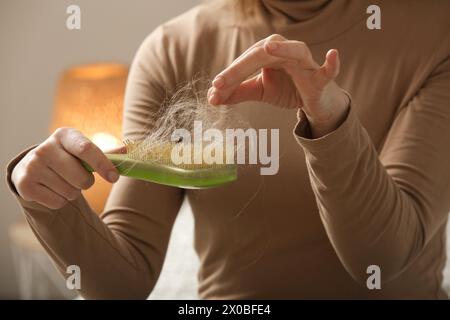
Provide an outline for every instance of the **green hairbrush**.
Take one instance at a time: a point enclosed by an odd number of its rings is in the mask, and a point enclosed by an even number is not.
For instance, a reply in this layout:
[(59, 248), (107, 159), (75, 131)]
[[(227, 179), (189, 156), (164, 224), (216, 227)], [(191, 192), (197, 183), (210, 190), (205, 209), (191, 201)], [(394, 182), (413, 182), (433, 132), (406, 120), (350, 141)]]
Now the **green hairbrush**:
[[(171, 160), (169, 153), (173, 145), (168, 144), (154, 148), (150, 151), (142, 152), (135, 144), (127, 143), (127, 153), (121, 154), (105, 154), (110, 161), (115, 165), (120, 175), (165, 185), (189, 189), (206, 188), (210, 188), (220, 186), (237, 180), (237, 166), (234, 164), (203, 164), (175, 165)], [(93, 172), (93, 168), (83, 161), (83, 165), (88, 171)]]

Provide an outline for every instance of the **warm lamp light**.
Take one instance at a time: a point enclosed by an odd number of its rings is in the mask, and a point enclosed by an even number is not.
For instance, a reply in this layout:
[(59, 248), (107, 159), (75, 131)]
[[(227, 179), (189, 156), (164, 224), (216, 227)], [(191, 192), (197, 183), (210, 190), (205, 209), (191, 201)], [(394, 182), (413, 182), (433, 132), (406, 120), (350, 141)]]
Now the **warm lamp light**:
[(91, 139), (93, 143), (95, 143), (100, 149), (105, 150), (109, 150), (113, 149), (117, 147), (121, 144), (120, 140), (116, 138), (116, 137), (108, 133), (100, 132), (92, 135)]
[[(124, 94), (128, 68), (122, 64), (101, 63), (73, 67), (65, 72), (59, 82), (56, 98), (54, 114), (50, 129), (53, 133), (58, 127), (73, 127), (78, 129), (104, 151), (121, 145), (121, 128)], [(91, 188), (83, 193), (92, 208), (98, 213), (102, 211), (111, 187), (111, 185), (100, 178), (96, 174), (96, 182)]]

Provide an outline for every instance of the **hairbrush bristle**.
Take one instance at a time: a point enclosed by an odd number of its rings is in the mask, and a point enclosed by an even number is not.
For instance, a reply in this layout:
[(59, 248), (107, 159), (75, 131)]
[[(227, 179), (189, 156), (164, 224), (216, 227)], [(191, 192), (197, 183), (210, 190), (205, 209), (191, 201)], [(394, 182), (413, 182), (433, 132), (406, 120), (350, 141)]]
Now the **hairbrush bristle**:
[[(201, 163), (189, 163), (175, 164), (172, 160), (172, 154), (173, 148), (177, 146), (177, 143), (162, 143), (151, 146), (151, 148), (141, 142), (126, 140), (124, 143), (126, 147), (127, 151), (127, 156), (131, 159), (146, 162), (153, 162), (185, 169), (207, 169), (227, 166), (227, 164), (215, 163), (211, 163), (213, 164), (203, 162)], [(192, 147), (191, 149), (192, 151), (191, 158), (194, 160), (197, 148)]]
[[(151, 116), (150, 123), (150, 130), (141, 139), (134, 141), (129, 140), (125, 141), (128, 157), (135, 160), (142, 161), (150, 161), (173, 166), (189, 169), (196, 169), (228, 166), (225, 164), (219, 164), (197, 163), (175, 165), (171, 157), (173, 148), (179, 143), (189, 144), (189, 141), (173, 141), (173, 133), (178, 129), (185, 129), (193, 134), (194, 124), (197, 121), (201, 121), (204, 130), (213, 128), (225, 133), (225, 129), (242, 122), (231, 116), (230, 108), (223, 106), (210, 106), (207, 100), (207, 89), (210, 85), (210, 81), (196, 79), (179, 88), (167, 98), (156, 113)], [(192, 147), (192, 160), (199, 149)]]

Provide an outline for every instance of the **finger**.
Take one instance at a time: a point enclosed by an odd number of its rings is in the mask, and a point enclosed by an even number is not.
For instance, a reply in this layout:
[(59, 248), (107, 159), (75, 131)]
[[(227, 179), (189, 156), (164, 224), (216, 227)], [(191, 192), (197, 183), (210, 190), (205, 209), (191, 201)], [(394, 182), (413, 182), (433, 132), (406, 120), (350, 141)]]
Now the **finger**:
[(79, 132), (76, 130), (71, 130), (68, 134), (62, 135), (60, 141), (63, 148), (68, 152), (79, 159), (84, 161), (104, 179), (113, 183), (117, 181), (119, 177), (117, 170), (112, 163), (98, 147), (92, 142)]
[(260, 101), (262, 97), (263, 89), (260, 80), (257, 80), (261, 77), (259, 75), (247, 80), (246, 80), (240, 84), (236, 87), (228, 98), (224, 99), (222, 98), (223, 96), (220, 91), (212, 86), (208, 91), (208, 99), (212, 105), (223, 104), (236, 104), (245, 101)]
[(338, 52), (335, 48), (327, 52), (325, 60), (321, 67), (317, 71), (315, 75), (316, 82), (318, 86), (322, 88), (326, 86), (329, 82), (335, 79), (339, 73), (340, 67), (340, 61)]
[(208, 90), (207, 94), (208, 102), (213, 105), (217, 105), (220, 104), (220, 96), (218, 93), (216, 88), (212, 87), (211, 86)]
[(240, 56), (235, 59), (231, 64), (237, 63), (238, 62), (250, 51), (257, 47), (262, 47), (266, 41), (266, 39), (261, 39), (261, 40), (257, 42), (248, 48), (243, 52), (240, 55)]
[(61, 208), (68, 202), (65, 198), (51, 190), (45, 186), (41, 184), (35, 184), (32, 186), (33, 192), (33, 201), (34, 201), (50, 209), (56, 210)]
[(272, 41), (268, 42), (264, 45), (264, 49), (268, 55), (284, 59), (297, 61), (296, 65), (302, 68), (307, 69), (318, 69), (319, 67), (317, 63), (313, 59), (310, 50), (304, 42), (296, 41)]
[(241, 61), (249, 52), (255, 48), (259, 47), (263, 47), (265, 43), (273, 41), (282, 41), (286, 40), (284, 37), (278, 34), (274, 34), (270, 36), (260, 40), (251, 46), (246, 50), (237, 58), (231, 63), (234, 64), (235, 64)]
[(63, 197), (68, 201), (72, 201), (78, 198), (81, 194), (80, 190), (74, 187), (66, 181), (50, 168), (46, 166), (40, 173), (39, 177), (37, 181), (41, 184), (46, 186), (47, 188)]
[(88, 189), (94, 182), (94, 178), (93, 174), (87, 171), (82, 165), (78, 159), (70, 154), (60, 146), (59, 148), (49, 150), (48, 152), (51, 152), (47, 158), (46, 156), (46, 165), (59, 175), (64, 180), (75, 188), (80, 189)]
[[(208, 90), (208, 102), (214, 106), (225, 102), (234, 91), (237, 85), (238, 85), (261, 68), (266, 67), (275, 67), (275, 64), (280, 60), (275, 58), (270, 58), (264, 51), (264, 44), (271, 41), (282, 41), (286, 40), (282, 35), (274, 34), (259, 41), (246, 50), (237, 58), (233, 62), (230, 66), (217, 75), (215, 79), (212, 82), (214, 88), (219, 90)], [(258, 59), (258, 55), (265, 57), (267, 61), (263, 61), (262, 59)]]
[(262, 101), (263, 95), (263, 87), (261, 81), (261, 77), (262, 76), (258, 75), (241, 83), (234, 91), (228, 99), (222, 102), (225, 104), (235, 104), (246, 101)]
[(274, 67), (279, 63), (281, 63), (282, 59), (268, 55), (265, 51), (263, 47), (256, 47), (250, 51), (240, 60), (234, 63), (228, 67), (217, 76), (213, 82), (213, 85), (216, 90), (215, 92), (214, 99), (210, 98), (209, 102), (214, 105), (222, 103), (227, 100), (237, 86), (262, 68), (269, 67)]
[(330, 81), (336, 78), (339, 73), (340, 69), (340, 62), (339, 53), (336, 49), (332, 49), (327, 52), (325, 60), (319, 71), (322, 76), (328, 81)]

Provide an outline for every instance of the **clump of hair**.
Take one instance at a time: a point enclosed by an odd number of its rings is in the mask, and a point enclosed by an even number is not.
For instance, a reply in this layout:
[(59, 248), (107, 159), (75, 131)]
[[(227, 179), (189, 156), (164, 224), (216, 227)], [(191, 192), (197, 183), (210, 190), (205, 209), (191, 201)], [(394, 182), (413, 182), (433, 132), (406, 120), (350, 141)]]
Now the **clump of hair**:
[[(167, 162), (170, 158), (172, 148), (178, 143), (192, 143), (189, 141), (173, 141), (173, 134), (175, 130), (180, 128), (188, 130), (193, 135), (194, 121), (201, 121), (203, 130), (214, 128), (223, 132), (233, 124), (235, 125), (238, 121), (233, 118), (230, 107), (224, 106), (213, 106), (208, 103), (207, 98), (207, 90), (205, 89), (207, 82), (203, 79), (196, 79), (185, 84), (179, 87), (174, 91), (168, 93), (166, 98), (155, 117), (155, 121), (144, 138), (139, 141), (125, 141), (127, 148), (127, 153), (134, 159), (145, 161), (150, 159), (154, 161)], [(190, 148), (194, 151), (197, 148)]]

